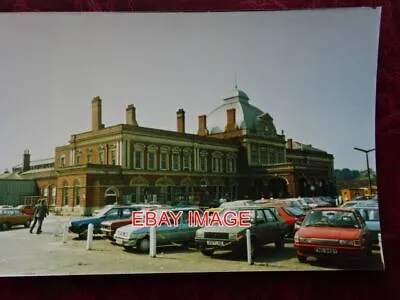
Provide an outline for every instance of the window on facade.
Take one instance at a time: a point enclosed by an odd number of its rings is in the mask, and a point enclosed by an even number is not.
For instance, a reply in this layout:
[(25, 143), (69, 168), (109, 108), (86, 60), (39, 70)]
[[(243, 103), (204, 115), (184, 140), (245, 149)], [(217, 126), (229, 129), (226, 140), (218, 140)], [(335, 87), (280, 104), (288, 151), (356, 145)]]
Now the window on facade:
[(152, 152), (148, 152), (148, 164), (147, 168), (152, 170), (156, 168), (156, 153), (151, 151)]
[(87, 154), (87, 163), (92, 163), (92, 159), (93, 159), (91, 152), (90, 154)]
[(82, 155), (78, 154), (76, 156), (76, 165), (80, 165), (81, 163), (81, 156)]
[(61, 167), (65, 167), (65, 157), (63, 157), (65, 156), (61, 157), (60, 162)]
[(251, 164), (257, 164), (259, 163), (258, 150), (258, 146), (254, 144), (252, 144), (251, 147)]
[(64, 184), (63, 189), (63, 205), (66, 206), (68, 205), (68, 188), (67, 184)]
[(205, 156), (201, 156), (200, 159), (200, 170), (205, 172), (206, 170), (207, 172), (207, 157)]
[(76, 206), (80, 205), (80, 186), (75, 186), (74, 189), (74, 202)]
[(236, 159), (234, 158), (229, 158), (226, 160), (226, 164), (227, 172), (232, 173), (236, 172)]
[(102, 152), (99, 152), (99, 164), (104, 164), (105, 162), (105, 158), (104, 151), (100, 151)]
[(276, 154), (275, 150), (271, 149), (270, 148), (269, 155), (269, 163), (274, 164), (276, 163)]
[(263, 164), (267, 164), (268, 162), (268, 154), (267, 149), (268, 151), (267, 147), (263, 146), (261, 146), (260, 149), (260, 163)]
[(180, 168), (180, 161), (179, 163), (180, 158), (179, 153), (173, 153), (172, 156), (172, 169), (175, 170), (179, 170)]
[(160, 155), (160, 169), (163, 170), (167, 170), (168, 168), (168, 153), (164, 152), (163, 151)]
[(117, 151), (113, 150), (111, 152), (111, 163), (112, 165), (116, 165), (116, 152)]
[(190, 169), (190, 158), (189, 153), (184, 153), (183, 156), (183, 170), (185, 171), (189, 171)]
[(143, 167), (143, 151), (135, 151), (134, 154), (134, 165), (135, 169), (142, 169)]

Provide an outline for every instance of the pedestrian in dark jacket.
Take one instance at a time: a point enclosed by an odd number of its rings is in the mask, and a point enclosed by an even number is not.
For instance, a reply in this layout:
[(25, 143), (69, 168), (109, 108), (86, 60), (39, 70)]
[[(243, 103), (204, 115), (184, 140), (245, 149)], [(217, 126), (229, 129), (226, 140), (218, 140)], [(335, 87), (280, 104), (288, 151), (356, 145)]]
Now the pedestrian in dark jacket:
[(33, 233), (33, 231), (37, 223), (38, 223), (37, 234), (40, 234), (42, 231), (42, 224), (44, 219), (49, 213), (47, 205), (45, 204), (45, 200), (41, 200), (40, 204), (38, 205), (36, 205), (34, 213), (34, 221), (30, 229), (30, 233)]

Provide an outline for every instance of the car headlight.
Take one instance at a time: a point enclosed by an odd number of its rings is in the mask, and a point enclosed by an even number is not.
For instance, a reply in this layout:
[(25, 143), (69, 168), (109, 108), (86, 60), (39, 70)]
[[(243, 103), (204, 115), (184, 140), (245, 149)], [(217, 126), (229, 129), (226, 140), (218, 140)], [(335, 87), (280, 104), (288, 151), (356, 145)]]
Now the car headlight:
[(360, 241), (358, 240), (339, 240), (339, 245), (346, 246), (360, 246)]
[(204, 238), (204, 233), (198, 230), (197, 230), (195, 234), (195, 238), (200, 239)]
[(295, 234), (294, 238), (294, 242), (297, 243), (299, 243), (300, 239), (297, 234), (296, 236)]

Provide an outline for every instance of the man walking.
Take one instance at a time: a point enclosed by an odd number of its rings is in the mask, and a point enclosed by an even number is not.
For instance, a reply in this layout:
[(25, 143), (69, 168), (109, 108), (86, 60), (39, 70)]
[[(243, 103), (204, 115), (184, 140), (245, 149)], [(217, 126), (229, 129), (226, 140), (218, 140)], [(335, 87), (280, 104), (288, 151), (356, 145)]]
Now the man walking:
[(37, 234), (39, 234), (43, 231), (41, 229), (44, 218), (49, 214), (48, 208), (46, 204), (45, 205), (45, 200), (41, 200), (39, 206), (38, 204), (35, 208), (34, 215), (34, 221), (30, 229), (30, 233), (33, 233), (33, 231), (35, 227), (37, 222), (38, 222)]

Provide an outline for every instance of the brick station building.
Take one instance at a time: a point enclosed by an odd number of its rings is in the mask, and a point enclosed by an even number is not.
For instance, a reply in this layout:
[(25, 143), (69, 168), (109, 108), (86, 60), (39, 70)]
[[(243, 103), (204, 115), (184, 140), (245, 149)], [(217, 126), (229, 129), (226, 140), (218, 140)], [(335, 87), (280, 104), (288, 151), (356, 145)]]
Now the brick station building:
[(225, 197), (231, 200), (247, 198), (254, 199), (262, 197), (286, 197), (332, 195), (336, 193), (333, 178), (333, 155), (308, 145), (285, 138), (284, 133), (278, 134), (271, 116), (250, 104), (248, 95), (236, 87), (222, 102), (219, 106), (207, 115), (199, 115), (197, 135), (185, 132), (185, 113), (182, 108), (177, 111), (177, 131), (170, 131), (140, 126), (136, 120), (136, 108), (132, 105), (127, 106), (125, 123), (106, 127), (102, 122), (102, 100), (96, 96), (92, 101), (92, 129), (87, 132), (73, 134), (66, 145), (56, 147), (54, 162), (50, 168), (33, 170), (25, 169), (21, 175), (36, 179), (41, 195), (48, 198), (50, 205), (63, 214), (85, 215), (107, 204), (152, 201), (168, 203), (184, 199), (189, 199), (204, 204), (211, 200)]

